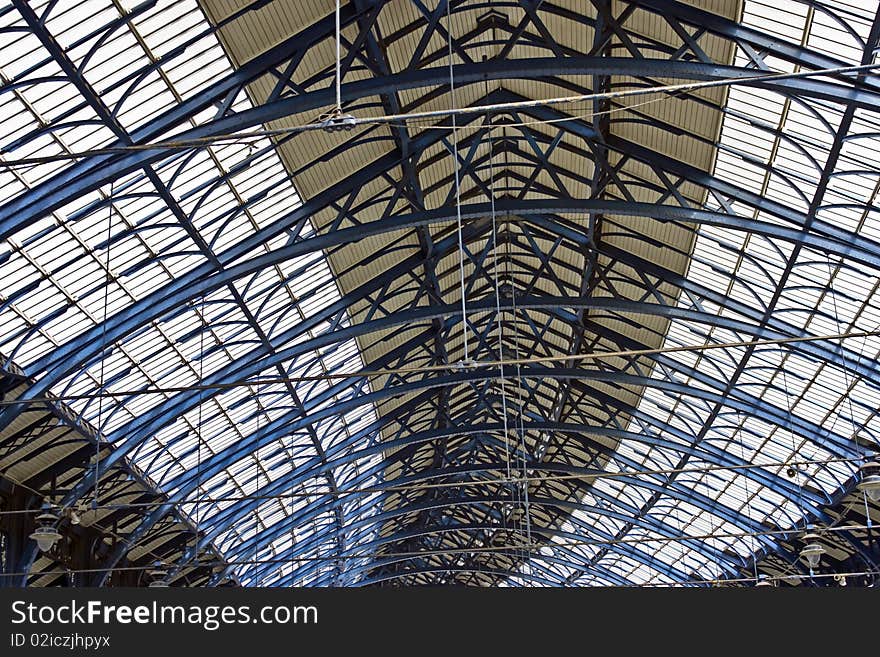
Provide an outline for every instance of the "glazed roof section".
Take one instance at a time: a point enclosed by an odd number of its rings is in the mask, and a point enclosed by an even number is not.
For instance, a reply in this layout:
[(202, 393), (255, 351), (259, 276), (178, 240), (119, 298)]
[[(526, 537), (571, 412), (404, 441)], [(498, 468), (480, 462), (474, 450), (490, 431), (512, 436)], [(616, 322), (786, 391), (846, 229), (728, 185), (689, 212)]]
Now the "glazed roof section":
[[(184, 152), (116, 180), (113, 186), (86, 195), (8, 237), (0, 254), (0, 351), (28, 372), (41, 373), (41, 360), (112, 315), (125, 315), (136, 301), (207, 262), (301, 203), (270, 142), (265, 139)], [(156, 116), (187, 101), (231, 71), (230, 63), (197, 4), (189, 0), (139, 3), (102, 1), (7, 3), (0, 10), (0, 113), (3, 117), (1, 145), (4, 159), (44, 157), (90, 150), (127, 141)], [(325, 380), (285, 382), (280, 379), (358, 370), (361, 361), (352, 340), (282, 359), (265, 374), (276, 382), (227, 388), (204, 399), (140, 445), (129, 457), (164, 492), (203, 502), (181, 506), (228, 558), (251, 561), (283, 552), (292, 541), (305, 542), (336, 517), (322, 515), (243, 558), (236, 551), (251, 537), (308, 504), (308, 483), (285, 498), (262, 499), (237, 522), (214, 526), (213, 521), (257, 490), (284, 477), (375, 418), (369, 406), (291, 434), (280, 433), (252, 453), (240, 453), (202, 479), (201, 468), (296, 406), (332, 403), (337, 397), (320, 398), (329, 386)], [(281, 263), (168, 311), (107, 350), (104, 357), (52, 384), (51, 392), (63, 396), (187, 387), (231, 365), (256, 347), (274, 352), (282, 337), (340, 297), (324, 257), (319, 253)], [(70, 406), (114, 442), (122, 440), (173, 395), (168, 393), (71, 400)], [(6, 202), (73, 165), (64, 159), (0, 172), (0, 202)], [(358, 471), (352, 464), (326, 472), (322, 485), (342, 485)], [(284, 233), (243, 258), (253, 258), (294, 238)], [(237, 569), (243, 584), (261, 582), (246, 563)], [(213, 118), (216, 106), (194, 116), (182, 130)], [(298, 335), (300, 341), (334, 328), (323, 322)], [(251, 107), (244, 93), (229, 98), (235, 112)], [(357, 511), (369, 498), (347, 501), (342, 513)], [(308, 224), (298, 234), (298, 240), (313, 234)], [(321, 540), (304, 557), (324, 551)], [(325, 539), (332, 544), (340, 538), (335, 531)]]
[[(349, 436), (377, 440), (377, 416), (368, 404), (289, 430), (289, 419), (304, 409), (317, 413), (364, 391), (304, 377), (358, 370), (362, 365), (355, 341), (328, 342), (329, 347), (297, 351), (297, 344), (348, 326), (346, 312), (311, 323), (341, 298), (330, 268), (321, 253), (281, 261), (178, 305), (169, 304), (157, 318), (129, 333), (102, 357), (70, 372), (54, 356), (109, 318), (123, 318), (160, 287), (217, 264), (217, 258), (302, 204), (271, 142), (259, 139), (251, 145), (219, 144), (166, 157), (8, 235), (0, 262), (0, 350), (60, 396), (184, 387), (215, 375), (233, 381), (253, 353), (277, 355), (255, 372), (273, 381), (221, 389), (70, 401), (71, 406), (117, 444), (137, 435), (144, 439), (128, 456), (164, 491), (189, 502), (182, 507), (237, 567), (243, 583), (354, 583), (333, 555), (358, 547), (347, 542), (346, 518), (370, 516), (376, 495), (355, 495), (329, 506), (326, 491), (381, 481), (381, 453), (342, 465), (325, 465), (351, 451)], [(832, 502), (852, 479), (855, 463), (833, 461), (860, 456), (852, 438), (877, 445), (877, 338), (847, 343), (846, 369), (838, 352), (804, 348), (737, 347), (660, 356), (648, 374), (661, 385), (646, 387), (627, 428), (652, 442), (622, 439), (606, 466), (607, 471), (676, 470), (643, 476), (651, 486), (634, 486), (615, 478), (598, 478), (580, 499), (584, 506), (559, 523), (559, 535), (523, 566), (529, 578), (513, 576), (511, 584), (547, 581), (582, 584), (667, 584), (679, 579), (711, 579), (778, 547), (765, 531), (802, 526), (804, 511)], [(0, 8), (0, 64), (4, 159), (48, 156), (124, 142), (162, 113), (184, 105), (233, 69), (195, 2), (128, 3), (13, 3)], [(838, 244), (837, 256), (777, 236), (704, 224), (698, 234), (678, 306), (724, 319), (711, 325), (676, 318), (664, 332), (667, 346), (735, 342), (753, 337), (736, 324), (762, 325), (761, 335), (823, 334), (878, 328), (877, 269)], [(754, 87), (734, 87), (725, 108), (715, 176), (819, 221), (876, 242), (876, 113), (813, 98), (792, 100)], [(845, 62), (859, 63), (877, 8), (873, 3), (747, 3), (742, 23)], [(0, 204), (16, 198), (74, 165), (61, 161), (0, 173)], [(761, 210), (721, 192), (712, 192), (705, 208), (786, 227), (784, 213)], [(771, 463), (758, 478), (740, 474), (661, 445), (717, 449), (731, 462)], [(222, 264), (239, 265), (315, 234), (308, 221)], [(251, 105), (240, 88), (219, 105), (204, 109), (175, 131), (202, 124), (230, 107), (244, 113)], [(739, 48), (734, 65), (790, 71), (787, 61)], [(607, 536), (654, 555), (656, 568), (608, 546)], [(789, 459), (818, 461), (785, 485)], [(688, 533), (693, 541), (671, 541), (647, 527)], [(605, 545), (561, 545), (567, 533)], [(647, 520), (635, 525), (616, 515), (615, 508)], [(153, 431), (152, 417), (174, 417)], [(367, 542), (374, 533), (358, 531), (357, 540)], [(321, 565), (300, 570), (310, 559)]]
[[(852, 481), (863, 455), (880, 447), (880, 380), (856, 365), (875, 367), (880, 350), (880, 336), (843, 341), (850, 355), (831, 352), (824, 358), (794, 346), (727, 347), (708, 351), (669, 353), (653, 377), (690, 387), (695, 393), (678, 394), (647, 387), (639, 406), (645, 417), (633, 419), (631, 430), (685, 444), (714, 445), (797, 485), (796, 495), (787, 495), (749, 479), (742, 470), (713, 468), (711, 463), (656, 446), (646, 450), (640, 442), (623, 440), (608, 466), (609, 472), (663, 471), (644, 478), (663, 486), (681, 485), (753, 520), (751, 531), (693, 503), (664, 494), (651, 501), (651, 490), (627, 485), (612, 477), (593, 484), (598, 493), (623, 497), (652, 516), (669, 518), (693, 543), (665, 540), (663, 536), (606, 517), (597, 520), (578, 512), (562, 529), (582, 532), (592, 521), (620, 540), (640, 541), (664, 564), (678, 568), (696, 582), (728, 577), (712, 557), (693, 548), (697, 544), (739, 556), (747, 563), (775, 549), (784, 534), (811, 522), (811, 507), (838, 498)], [(877, 212), (878, 173), (875, 155), (880, 145), (878, 112), (856, 109), (850, 117), (843, 105), (812, 99), (791, 100), (771, 91), (733, 86), (726, 106), (715, 171), (716, 177), (819, 220), (875, 241), (880, 237), (880, 216)], [(783, 323), (794, 334), (819, 336), (880, 330), (880, 272), (875, 268), (783, 239), (720, 226), (701, 226), (687, 276), (697, 287), (681, 296), (679, 307), (707, 311), (732, 320), (766, 322), (772, 338)], [(861, 61), (877, 10), (876, 2), (772, 3), (747, 0), (741, 23), (853, 65), (876, 62), (876, 55)], [(637, 584), (673, 584), (669, 574), (599, 547), (572, 547), (586, 562), (596, 557), (607, 572)], [(738, 343), (755, 339), (747, 333), (677, 319), (670, 324), (665, 346)], [(704, 208), (781, 226), (790, 225), (779, 216), (714, 193)], [(739, 48), (733, 65), (794, 73), (793, 64), (772, 56), (751, 57)], [(598, 571), (584, 572), (551, 564), (540, 564), (577, 584), (615, 584)], [(783, 413), (777, 424), (737, 408), (737, 402), (747, 399)], [(732, 394), (720, 402), (700, 398), (698, 392), (713, 391), (702, 375), (727, 383)], [(717, 291), (742, 306), (726, 305), (697, 290)], [(788, 462), (805, 462), (793, 478), (788, 472)], [(697, 369), (701, 376), (684, 376), (676, 365)], [(586, 495), (584, 502), (602, 504), (601, 496)], [(846, 137), (839, 145), (834, 138), (839, 131)], [(657, 430), (669, 426), (680, 435)]]

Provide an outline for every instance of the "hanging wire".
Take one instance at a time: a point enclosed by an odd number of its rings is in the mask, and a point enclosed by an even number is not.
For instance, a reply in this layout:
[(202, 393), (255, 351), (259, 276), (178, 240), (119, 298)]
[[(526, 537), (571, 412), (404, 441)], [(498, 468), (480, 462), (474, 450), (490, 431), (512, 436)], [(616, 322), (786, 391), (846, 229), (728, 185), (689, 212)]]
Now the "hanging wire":
[[(792, 438), (792, 459), (795, 459), (799, 451), (797, 447), (792, 421), (792, 406), (787, 381), (785, 366), (785, 357), (780, 346), (779, 348), (781, 357), (779, 369), (782, 375), (786, 402), (788, 427), (787, 428)], [(794, 468), (797, 483), (799, 511), (803, 520), (805, 532), (809, 526), (809, 518), (803, 502), (803, 488), (801, 472), (799, 468)], [(810, 577), (813, 578), (814, 574), (812, 565), (808, 563)], [(797, 529), (797, 523), (795, 523), (795, 529)]]
[[(786, 403), (786, 418), (788, 426), (786, 428), (790, 435), (792, 440), (792, 452), (791, 461), (787, 464), (789, 469), (794, 470), (798, 494), (797, 500), (799, 513), (806, 529), (808, 522), (808, 518), (804, 503), (803, 496), (802, 479), (800, 470), (794, 466), (799, 452), (793, 428), (793, 416), (791, 398), (787, 381), (785, 362), (787, 358), (781, 344), (779, 346), (780, 362), (778, 370), (782, 377), (784, 396)], [(795, 530), (797, 527), (797, 523), (795, 523)]]
[[(199, 499), (202, 495), (202, 462), (201, 455), (203, 440), (202, 432), (203, 422), (203, 399), (204, 391), (199, 391), (196, 434), (197, 446), (197, 470), (196, 474), (197, 496), (194, 508), (195, 522), (194, 543), (193, 554), (196, 559), (199, 549), (200, 511)], [(204, 346), (205, 336), (208, 326), (205, 316), (205, 294), (201, 296), (198, 318), (201, 328), (199, 340), (199, 381), (204, 381), (204, 370), (205, 350)]]
[[(105, 367), (107, 343), (107, 323), (109, 312), (109, 290), (112, 278), (110, 269), (111, 263), (113, 204), (115, 179), (110, 184), (108, 200), (108, 212), (106, 237), (107, 245), (105, 259), (105, 269), (106, 275), (103, 299), (103, 312), (101, 346), (101, 357), (99, 377), (99, 390), (104, 391), (105, 381)], [(98, 401), (98, 429), (95, 442), (94, 487), (92, 503), (93, 507), (97, 507), (99, 502), (100, 462), (100, 451), (104, 442), (103, 419), (103, 394)]]
[[(487, 139), (489, 151), (489, 172), (490, 210), (492, 225), (492, 252), (493, 276), (495, 299), (495, 322), (497, 331), (499, 382), (501, 393), (505, 456), (507, 467), (507, 479), (511, 478), (511, 456), (508, 420), (508, 411), (504, 357), (504, 342), (503, 319), (501, 311), (500, 294), (500, 284), (498, 258), (498, 227), (495, 204), (494, 139), (491, 132), (492, 114), (487, 114), (485, 124), (491, 127)], [(485, 82), (485, 91), (488, 96), (488, 81)]]
[[(79, 394), (67, 394), (37, 397), (20, 400), (0, 400), (0, 406), (32, 404), (50, 404), (55, 402), (98, 398), (102, 396), (111, 398), (155, 394), (165, 394), (203, 390), (223, 390), (237, 387), (328, 380), (338, 380), (440, 371), (459, 370), (460, 366), (453, 364), (444, 364), (435, 366), (407, 367), (339, 373), (325, 373), (317, 375), (286, 377), (264, 377), (253, 379), (201, 385), (157, 387), (145, 389)], [(713, 350), (734, 348), (805, 343), (838, 339), (848, 339), (880, 336), (880, 330), (791, 338), (765, 339), (696, 345), (575, 354), (560, 356), (518, 358), (499, 361), (494, 360), (473, 362), (472, 368), (497, 368), (501, 365), (515, 370), (517, 379), (521, 376), (518, 366), (573, 361), (602, 360), (611, 358)]]
[(458, 134), (456, 118), (456, 94), (454, 77), (452, 39), (452, 28), (450, 4), (448, 1), (446, 7), (447, 31), (448, 66), (449, 74), (450, 98), (453, 112), (451, 116), (452, 120), (453, 171), (454, 175), (457, 231), (459, 260), (458, 265), (460, 281), (461, 310), (462, 314), (463, 358), (460, 364), (470, 365), (465, 278), (463, 232), (461, 212), (461, 200), (460, 167), (458, 144)]
[[(842, 345), (839, 345), (840, 355), (842, 365), (841, 369), (844, 380), (845, 388), (845, 397), (848, 404), (852, 435), (852, 439), (855, 444), (857, 452), (861, 452), (865, 463), (869, 460), (869, 454), (867, 448), (862, 446), (858, 439), (859, 430), (856, 425), (854, 409), (852, 399), (852, 393), (857, 382), (851, 382), (847, 369), (847, 357)], [(838, 276), (834, 273), (830, 254), (826, 253), (829, 275), (829, 281), (825, 293), (831, 296), (835, 322), (839, 334), (841, 331), (842, 324), (837, 303), (837, 295), (834, 289), (834, 279)], [(858, 355), (861, 356), (861, 350)], [(862, 348), (864, 348), (864, 341)]]
[[(754, 538), (750, 547), (752, 557), (754, 573), (755, 584), (757, 584), (759, 578), (758, 573), (758, 542)], [(749, 478), (745, 477), (743, 482), (745, 494), (745, 501), (746, 517), (751, 520), (751, 504), (752, 498), (749, 489)], [(740, 457), (743, 463), (751, 463), (753, 460), (746, 459), (745, 440), (739, 439), (740, 449)]]
[(686, 540), (688, 536), (685, 532), (684, 523), (681, 518), (679, 506), (677, 502), (673, 508), (673, 512), (676, 522), (676, 527), (680, 535), (684, 540), (679, 541), (680, 554), (679, 557), (679, 562), (682, 566), (681, 571), (684, 572), (684, 568), (686, 565), (687, 552), (685, 540)]
[[(841, 369), (845, 385), (845, 394), (849, 409), (852, 439), (856, 446), (856, 450), (862, 452), (862, 466), (870, 461), (870, 456), (867, 446), (863, 447), (859, 444), (858, 436), (860, 432), (856, 425), (855, 416), (852, 397), (855, 389), (855, 383), (851, 383), (848, 375), (845, 351), (841, 343), (840, 350), (842, 365)], [(842, 325), (840, 318), (833, 281), (837, 276), (833, 270), (830, 253), (826, 253), (829, 275), (829, 281), (826, 293), (831, 295), (835, 320), (839, 332)], [(872, 532), (872, 520), (866, 490), (862, 489), (862, 498), (866, 519), (868, 538), (870, 543)], [(861, 358), (867, 340), (867, 336), (863, 341), (858, 353), (857, 357)]]
[[(253, 557), (254, 562), (257, 563), (257, 558), (259, 543), (257, 539), (260, 532), (260, 521), (259, 514), (260, 502), (254, 504)], [(255, 491), (261, 491), (260, 481), (262, 468), (260, 457), (260, 449), (258, 446), (252, 454), (256, 466), (255, 487)], [(257, 386), (254, 397), (256, 408), (256, 427), (255, 436), (259, 435), (261, 415), (260, 410), (259, 389)], [(255, 581), (256, 573), (255, 567), (251, 573), (250, 578), (253, 583)]]
[[(533, 474), (526, 477), (515, 476), (509, 480), (503, 475), (496, 479), (478, 478), (445, 482), (392, 485), (380, 485), (343, 491), (326, 490), (295, 493), (281, 493), (274, 495), (236, 495), (210, 496), (200, 499), (203, 504), (215, 504), (253, 500), (277, 500), (291, 498), (309, 498), (314, 496), (341, 497), (356, 495), (371, 495), (376, 493), (451, 487), (503, 485), (507, 483), (532, 483), (625, 478), (677, 474), (701, 474), (724, 471), (741, 471), (770, 469), (782, 466), (807, 465), (821, 465), (833, 463), (859, 463), (861, 458), (832, 458), (819, 460), (762, 462), (743, 465), (717, 465), (698, 467), (645, 469), (640, 470), (600, 471), (581, 474), (537, 475)], [(161, 505), (193, 505), (194, 499), (184, 500), (163, 500), (154, 502), (106, 504), (99, 505), (98, 509), (109, 509), (113, 510), (151, 508)], [(41, 509), (0, 510), (0, 516), (18, 514), (39, 514)], [(504, 463), (499, 466), (473, 469), (472, 472), (504, 472)], [(442, 472), (426, 478), (427, 481), (445, 476)], [(44, 496), (45, 492), (29, 489), (39, 496)], [(16, 485), (24, 486), (21, 482), (7, 476)]]
[[(850, 73), (861, 73), (880, 68), (880, 64), (838, 67), (788, 73), (775, 73), (672, 85), (660, 85), (628, 90), (550, 98), (535, 100), (500, 103), (481, 106), (445, 109), (361, 118), (352, 118), (345, 124), (351, 127), (370, 124), (385, 125), (402, 122), (450, 117), (458, 116), (539, 107), (576, 104), (599, 100), (609, 100), (660, 93), (674, 95), (702, 89), (822, 76), (844, 75)], [(325, 125), (320, 122), (275, 129), (266, 129), (244, 133), (228, 133), (180, 141), (171, 141), (106, 148), (41, 157), (12, 160), (0, 160), (0, 169), (24, 166), (33, 166), (59, 160), (79, 159), (90, 156), (146, 150), (190, 148), (205, 146), (215, 142), (291, 134), (305, 131), (325, 129)], [(558, 121), (578, 120), (585, 117), (561, 117)], [(529, 122), (529, 124), (554, 123), (558, 120)], [(425, 126), (440, 129), (449, 129), (443, 126)], [(623, 112), (636, 105), (619, 108)], [(464, 129), (454, 124), (454, 130)]]
[(336, 0), (335, 7), (335, 94), (336, 102), (335, 111), (341, 114), (342, 110), (341, 91), (341, 30), (340, 7), (340, 0)]
[[(520, 333), (517, 326), (518, 320), (517, 293), (514, 274), (511, 268), (512, 262), (512, 248), (513, 236), (511, 232), (511, 225), (508, 220), (507, 225), (508, 234), (505, 243), (505, 268), (507, 280), (510, 287), (511, 305), (511, 318), (516, 376), (517, 402), (517, 426), (519, 437), (519, 445), (517, 451), (522, 462), (522, 470), (523, 476), (516, 486), (522, 489), (523, 520), (525, 524), (526, 543), (531, 544), (531, 520), (529, 504), (529, 485), (526, 468), (526, 461), (527, 447), (525, 439), (524, 420), (525, 411), (523, 394), (524, 380), (522, 373), (520, 353)], [(524, 553), (522, 561), (524, 570), (531, 576), (532, 568), (529, 558)], [(503, 127), (502, 132), (503, 139), (507, 137), (507, 128)], [(505, 150), (505, 164), (507, 164), (507, 154)], [(519, 531), (522, 536), (522, 524)]]

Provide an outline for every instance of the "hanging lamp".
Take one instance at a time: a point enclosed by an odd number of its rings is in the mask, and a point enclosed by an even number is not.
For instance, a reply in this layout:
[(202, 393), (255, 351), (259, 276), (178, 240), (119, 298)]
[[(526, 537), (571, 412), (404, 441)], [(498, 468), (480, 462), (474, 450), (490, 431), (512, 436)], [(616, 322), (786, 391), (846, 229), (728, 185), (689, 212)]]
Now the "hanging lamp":
[(35, 541), (39, 548), (44, 553), (49, 552), (55, 544), (61, 537), (61, 535), (57, 530), (58, 516), (51, 512), (45, 510), (36, 517), (37, 527), (28, 537)]
[(860, 468), (859, 473), (860, 477), (857, 486), (858, 490), (863, 492), (874, 502), (880, 502), (880, 463), (873, 461), (864, 463)]
[(815, 568), (819, 565), (821, 558), (827, 551), (825, 547), (821, 542), (821, 537), (815, 533), (809, 533), (803, 536), (804, 546), (800, 552), (800, 557), (805, 560), (811, 569)]

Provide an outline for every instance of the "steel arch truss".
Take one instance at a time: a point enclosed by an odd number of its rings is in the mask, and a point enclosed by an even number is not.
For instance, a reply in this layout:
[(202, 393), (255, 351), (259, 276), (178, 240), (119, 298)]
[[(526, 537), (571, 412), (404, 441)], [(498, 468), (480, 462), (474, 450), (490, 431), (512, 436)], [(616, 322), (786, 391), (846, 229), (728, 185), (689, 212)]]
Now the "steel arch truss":
[[(301, 125), (332, 105), (332, 67), (309, 60), (333, 38), (332, 6), (314, 23), (234, 69), (226, 30), (259, 15), (263, 0), (209, 25), (200, 9), (175, 1), (146, 3), (70, 42), (53, 2), (38, 16), (25, 0), (14, 0), (0, 15), (22, 53), (31, 43), (43, 61), (19, 65), (0, 90), (24, 125), (1, 143), (7, 159), (101, 147), (101, 154), (30, 169), (4, 169), (0, 232), (4, 241), (1, 352), (34, 380), (17, 403), (0, 409), (0, 425), (9, 426), (46, 394), (84, 396), (70, 405), (115, 447), (99, 467), (128, 461), (144, 471), (165, 495), (106, 557), (107, 573), (174, 510), (193, 520), (200, 537), (173, 566), (178, 573), (215, 547), (231, 565), (212, 581), (234, 574), (245, 584), (345, 585), (458, 583), (567, 585), (699, 582), (748, 576), (764, 558), (773, 572), (802, 573), (796, 538), (807, 523), (833, 523), (837, 504), (853, 487), (860, 457), (880, 442), (878, 340), (842, 341), (817, 336), (874, 329), (880, 250), (874, 194), (880, 85), (872, 74), (743, 82), (731, 93), (679, 93), (670, 112), (603, 101), (566, 108), (539, 106), (466, 113), (431, 126), (369, 125), (334, 134), (299, 132), (193, 147), (190, 142), (268, 126)], [(805, 2), (804, 35), (824, 24), (851, 47), (841, 56), (763, 32), (745, 18), (739, 22), (676, 2), (594, 0), (587, 15), (558, 2), (509, 1), (498, 12), (474, 1), (411, 2), (412, 22), (388, 32), (390, 3), (356, 0), (344, 5), (343, 100), (354, 115), (397, 114), (450, 103), (448, 49), (456, 92), (472, 107), (678, 81), (752, 78), (757, 71), (833, 68), (868, 62), (880, 38), (878, 17)], [(198, 26), (170, 48), (147, 39), (147, 22), (164, 12), (190, 16)], [(839, 532), (838, 545), (875, 571), (877, 549), (858, 533)], [(138, 55), (108, 78), (103, 62), (117, 37)], [(202, 57), (222, 62), (210, 74), (175, 77), (175, 65)], [(95, 478), (86, 471), (65, 496), (66, 505), (88, 495)], [(548, 26), (565, 24), (587, 36), (572, 44), (556, 39)], [(64, 95), (65, 104), (40, 114), (43, 87)], [(132, 108), (157, 87), (163, 102), (141, 113)], [(464, 360), (527, 360), (522, 366), (467, 366)], [(350, 162), (358, 165), (322, 185), (311, 180)], [(664, 41), (639, 30), (646, 21), (670, 29)], [(700, 353), (656, 350), (695, 344), (717, 345)], [(757, 98), (783, 109), (769, 117), (753, 109)], [(807, 337), (810, 341), (757, 346), (741, 343)], [(689, 112), (719, 129), (680, 124)], [(47, 262), (44, 254), (61, 245), (65, 254)], [(811, 461), (790, 477), (788, 462)], [(392, 53), (410, 43), (407, 63)]]

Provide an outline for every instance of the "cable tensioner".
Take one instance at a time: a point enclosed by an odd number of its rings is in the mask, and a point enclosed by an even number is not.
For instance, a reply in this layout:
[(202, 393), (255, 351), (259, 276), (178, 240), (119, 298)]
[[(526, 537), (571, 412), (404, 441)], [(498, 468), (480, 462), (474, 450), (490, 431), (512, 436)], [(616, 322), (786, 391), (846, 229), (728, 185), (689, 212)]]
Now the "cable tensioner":
[(350, 114), (344, 114), (340, 108), (336, 107), (329, 113), (321, 117), (320, 124), (321, 128), (327, 132), (350, 131), (356, 126), (355, 117)]

